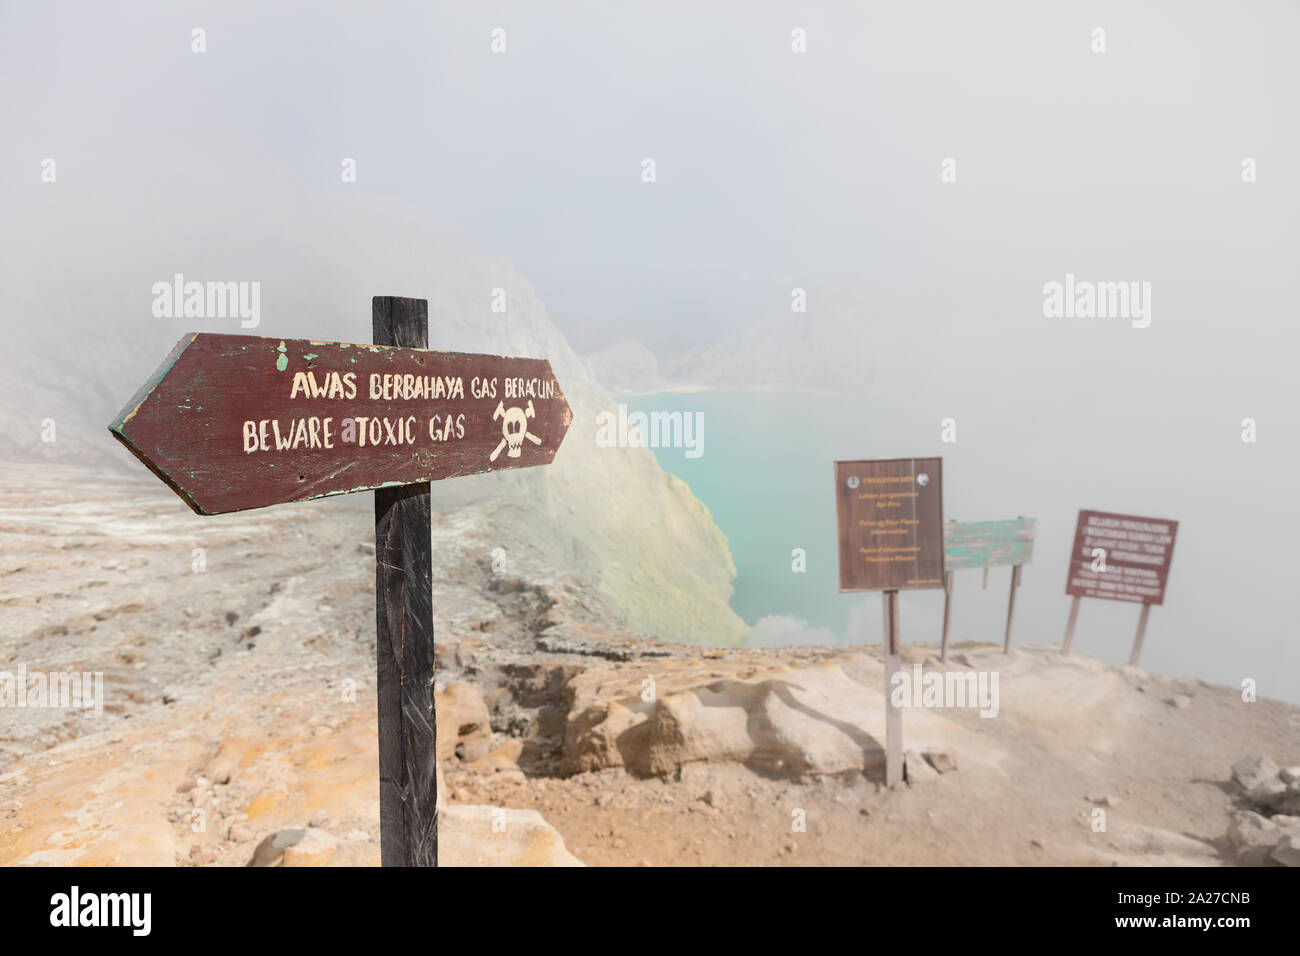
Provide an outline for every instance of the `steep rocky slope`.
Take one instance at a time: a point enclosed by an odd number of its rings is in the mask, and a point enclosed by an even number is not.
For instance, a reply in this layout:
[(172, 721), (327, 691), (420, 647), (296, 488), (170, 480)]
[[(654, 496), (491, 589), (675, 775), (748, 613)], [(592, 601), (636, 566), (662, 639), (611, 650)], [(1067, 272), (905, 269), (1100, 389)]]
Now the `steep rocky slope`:
[[(705, 631), (724, 643), (738, 643), (746, 627), (728, 605), (735, 570), (724, 539), (708, 513), (686, 486), (664, 473), (646, 449), (598, 448), (595, 416), (611, 402), (553, 325), (532, 286), (511, 265), (457, 230), (412, 222), (405, 207), (373, 197), (304, 193), (299, 182), (280, 190), (273, 169), (258, 166), (213, 168), (210, 158), (188, 151), (174, 168), (188, 170), (184, 182), (146, 182), (124, 175), (122, 190), (106, 191), (70, 182), (43, 197), (21, 196), (9, 223), (27, 238), (0, 261), (0, 312), (15, 319), (0, 364), (0, 453), (5, 459), (137, 469), (139, 465), (109, 435), (105, 426), (186, 331), (200, 330), (354, 341), (370, 339), (370, 298), (378, 293), (419, 296), (430, 300), (430, 343), (433, 348), (548, 358), (576, 416), (556, 462), (549, 468), (448, 481), (434, 485), (435, 507), (447, 509), (473, 501), (499, 508), (499, 530), (488, 549), (542, 546), (557, 566), (577, 575), (616, 607), (629, 631), (685, 641)], [(153, 315), (152, 285), (179, 272), (191, 280), (260, 281), (260, 319), (256, 328), (242, 328), (238, 318), (158, 318)], [(237, 208), (210, 203), (191, 185), (207, 176), (245, 177), (249, 194)], [(149, 223), (123, 239), (123, 223)], [(316, 512), (296, 505), (299, 520), (314, 520)]]

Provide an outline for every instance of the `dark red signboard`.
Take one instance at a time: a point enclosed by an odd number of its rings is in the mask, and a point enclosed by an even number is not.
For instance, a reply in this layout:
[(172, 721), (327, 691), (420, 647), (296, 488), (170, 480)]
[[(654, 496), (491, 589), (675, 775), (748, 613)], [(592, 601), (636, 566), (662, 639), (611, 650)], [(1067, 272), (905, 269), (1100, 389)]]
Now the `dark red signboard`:
[(944, 539), (942, 497), (942, 462), (941, 458), (835, 461), (835, 473), (841, 591), (943, 588), (944, 568)]
[(1157, 605), (1162, 604), (1178, 525), (1177, 521), (1085, 510), (1080, 510), (1078, 518), (1066, 589), (1068, 595)]
[(326, 496), (551, 463), (573, 416), (547, 361), (410, 348), (268, 338), (229, 334), (190, 333), (109, 426), (114, 435), (200, 514), (218, 514)]

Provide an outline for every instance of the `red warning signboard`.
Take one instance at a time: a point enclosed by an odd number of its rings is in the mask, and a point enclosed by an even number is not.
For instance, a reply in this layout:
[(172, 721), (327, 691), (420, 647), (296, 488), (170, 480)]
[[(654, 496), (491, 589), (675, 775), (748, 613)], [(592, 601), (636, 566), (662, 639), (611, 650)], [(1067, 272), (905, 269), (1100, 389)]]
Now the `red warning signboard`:
[(1078, 518), (1066, 589), (1067, 595), (1158, 605), (1162, 604), (1178, 525), (1177, 521), (1087, 510), (1080, 510)]

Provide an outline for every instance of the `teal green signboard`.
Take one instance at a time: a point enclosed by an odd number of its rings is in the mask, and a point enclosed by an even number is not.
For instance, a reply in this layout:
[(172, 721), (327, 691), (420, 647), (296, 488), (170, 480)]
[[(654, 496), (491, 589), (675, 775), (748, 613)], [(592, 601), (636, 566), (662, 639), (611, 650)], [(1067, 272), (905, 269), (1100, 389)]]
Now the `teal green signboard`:
[(1019, 518), (1010, 520), (970, 522), (946, 522), (944, 529), (945, 570), (952, 570), (1022, 565), (1031, 561), (1036, 529), (1036, 518)]

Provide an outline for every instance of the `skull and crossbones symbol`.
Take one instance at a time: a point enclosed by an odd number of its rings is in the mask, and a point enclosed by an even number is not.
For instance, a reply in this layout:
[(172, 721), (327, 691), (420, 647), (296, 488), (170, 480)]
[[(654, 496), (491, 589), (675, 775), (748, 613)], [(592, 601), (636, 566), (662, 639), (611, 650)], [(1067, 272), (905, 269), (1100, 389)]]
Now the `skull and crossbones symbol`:
[(508, 448), (506, 457), (517, 458), (521, 456), (522, 443), (525, 438), (536, 445), (540, 445), (541, 439), (527, 430), (527, 419), (536, 417), (531, 398), (525, 408), (515, 406), (507, 409), (503, 402), (499, 403), (493, 415), (493, 420), (502, 419), (502, 431), (503, 437), (490, 456), (490, 461), (495, 461), (503, 450)]

